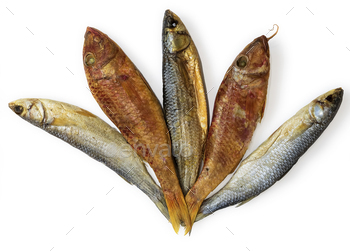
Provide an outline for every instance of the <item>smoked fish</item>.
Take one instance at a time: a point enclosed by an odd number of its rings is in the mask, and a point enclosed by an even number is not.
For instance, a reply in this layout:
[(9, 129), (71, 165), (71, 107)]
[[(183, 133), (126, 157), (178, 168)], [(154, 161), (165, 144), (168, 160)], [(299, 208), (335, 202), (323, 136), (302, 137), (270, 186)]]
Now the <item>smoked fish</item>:
[(95, 99), (101, 108), (105, 113), (118, 128), (126, 140), (137, 152), (144, 160), (148, 162), (154, 171), (159, 181), (162, 188), (168, 209), (170, 220), (175, 231), (178, 232), (181, 220), (186, 226), (186, 234), (191, 228), (191, 222), (186, 204), (184, 198), (176, 173), (174, 161), (171, 155), (171, 143), (162, 108), (157, 98), (141, 73), (118, 45), (105, 34), (94, 28), (89, 27), (86, 29), (83, 53), (84, 67), (89, 87)]
[(208, 195), (212, 191), (224, 180), (226, 176), (234, 171), (244, 155), (250, 142), (258, 122), (260, 122), (263, 116), (267, 91), (270, 66), (269, 58), (270, 54), (268, 42), (277, 32), (272, 37), (268, 38), (263, 35), (257, 38), (247, 45), (237, 57), (229, 68), (219, 88), (216, 98), (214, 106), (212, 122), (209, 130), (206, 144), (203, 168), (196, 182), (187, 194), (185, 199), (189, 210), (192, 223), (194, 221), (201, 204)]
[(276, 130), (273, 134), (242, 162), (240, 166), (227, 184), (217, 193), (208, 199), (204, 201), (197, 216), (196, 222), (218, 210), (230, 206), (243, 204), (257, 196), (285, 176), (298, 160), (319, 137), (331, 122), (336, 114), (341, 104), (343, 95), (343, 90), (339, 88), (330, 91), (318, 97), (300, 110), (292, 117)]
[(166, 204), (162, 190), (154, 181), (148, 172), (142, 160), (117, 130), (109, 125), (101, 119), (93, 114), (76, 106), (61, 102), (45, 99), (20, 99), (9, 103), (9, 108), (22, 118), (34, 125), (59, 138), (85, 153), (94, 159), (104, 164), (114, 171), (129, 183), (136, 186), (146, 194), (151, 199), (166, 218), (169, 219), (169, 215), (167, 209)]
[(179, 182), (185, 195), (196, 181), (203, 156), (203, 151), (208, 129), (208, 111), (206, 91), (201, 62), (197, 49), (187, 29), (179, 17), (168, 9), (164, 14), (162, 38), (163, 54), (163, 92), (165, 117), (171, 138), (173, 155), (175, 159), (179, 176)]

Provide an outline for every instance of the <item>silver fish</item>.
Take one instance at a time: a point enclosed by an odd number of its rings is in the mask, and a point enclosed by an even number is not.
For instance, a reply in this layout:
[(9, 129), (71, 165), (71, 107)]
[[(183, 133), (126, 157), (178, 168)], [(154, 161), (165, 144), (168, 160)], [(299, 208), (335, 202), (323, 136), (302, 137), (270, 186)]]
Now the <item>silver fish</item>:
[(151, 199), (166, 218), (169, 219), (169, 215), (163, 193), (161, 189), (154, 181), (147, 171), (146, 167), (141, 159), (118, 131), (93, 114), (76, 106), (61, 102), (45, 99), (20, 99), (9, 103), (9, 106), (16, 114), (32, 124), (61, 139), (82, 151), (97, 161), (101, 162), (114, 171), (129, 183), (136, 186), (146, 194)]
[(307, 150), (319, 137), (333, 119), (337, 112), (341, 104), (343, 95), (343, 90), (339, 88), (330, 91), (320, 96), (304, 107), (300, 110), (280, 127), (264, 142), (242, 162), (240, 166), (227, 184), (217, 193), (208, 199), (204, 201), (195, 220), (198, 221), (218, 210), (230, 206), (235, 205), (239, 206), (249, 201), (270, 187), (284, 176)]
[(197, 178), (203, 155), (203, 151), (208, 131), (208, 123), (209, 119), (205, 84), (202, 69), (201, 61), (195, 45), (187, 29), (179, 17), (168, 9), (164, 14), (162, 39), (163, 51), (163, 86), (164, 108), (165, 117), (171, 138), (173, 152), (177, 165), (179, 176), (179, 180), (183, 193), (186, 195), (195, 182)]

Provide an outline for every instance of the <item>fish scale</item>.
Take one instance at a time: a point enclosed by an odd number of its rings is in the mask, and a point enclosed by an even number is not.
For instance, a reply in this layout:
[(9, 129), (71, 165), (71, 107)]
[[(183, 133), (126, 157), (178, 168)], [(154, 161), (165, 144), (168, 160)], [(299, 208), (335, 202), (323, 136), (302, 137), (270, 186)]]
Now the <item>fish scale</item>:
[(256, 127), (261, 120), (263, 116), (267, 92), (270, 65), (269, 61), (270, 55), (268, 43), (269, 38), (261, 36), (255, 39), (240, 52), (227, 71), (217, 93), (213, 113), (213, 117), (206, 142), (203, 168), (196, 182), (187, 194), (185, 198), (188, 206), (191, 219), (194, 222), (199, 209), (202, 203), (209, 194), (225, 179), (227, 175), (233, 172), (238, 165), (247, 150)]
[[(343, 90), (339, 88), (330, 91), (320, 96), (303, 108), (294, 116), (286, 122), (250, 155), (241, 164), (231, 179), (220, 191), (210, 198), (204, 201), (195, 221), (200, 220), (218, 210), (232, 205), (243, 204), (261, 193), (270, 187), (284, 176), (294, 165), (313, 143), (317, 140), (333, 119), (337, 112), (341, 103), (343, 94)], [(327, 114), (319, 118), (320, 122), (317, 121), (317, 115), (313, 112), (316, 106), (323, 106), (323, 112)], [(333, 101), (327, 101), (327, 98)]]
[(171, 138), (174, 157), (177, 165), (177, 170), (181, 187), (184, 194), (188, 192), (196, 180), (202, 159), (204, 146), (207, 134), (208, 124), (208, 113), (205, 87), (200, 58), (194, 43), (187, 29), (179, 17), (169, 10), (164, 13), (163, 26), (163, 67), (162, 71), (163, 79), (163, 93), (165, 117)]
[(168, 209), (170, 220), (175, 231), (178, 232), (181, 221), (185, 223), (187, 232), (191, 229), (192, 223), (190, 220), (186, 203), (176, 173), (175, 164), (171, 155), (171, 143), (162, 108), (159, 101), (149, 85), (141, 73), (118, 45), (111, 39), (107, 35), (96, 29), (88, 27), (85, 36), (83, 55), (85, 72), (91, 92), (101, 108), (113, 123), (118, 127), (125, 138), (131, 146), (135, 149), (139, 156), (149, 163), (155, 174), (162, 188)]
[[(93, 84), (90, 87), (96, 98), (99, 99), (99, 103), (105, 104), (106, 108), (105, 110), (108, 114), (112, 121), (120, 121), (123, 123), (120, 118), (123, 116), (128, 117), (128, 121), (130, 125), (128, 127), (124, 126), (119, 126), (124, 136), (130, 141), (135, 140), (132, 145), (133, 146), (137, 145), (140, 141), (136, 139), (142, 135), (146, 140), (151, 138), (155, 136), (149, 127), (142, 126), (143, 116), (138, 116), (140, 113), (136, 107), (128, 101), (129, 99), (121, 85), (114, 85), (116, 95), (111, 95), (113, 91), (109, 91), (110, 95), (108, 96), (103, 95), (104, 91), (99, 91), (103, 88), (94, 88)], [(114, 103), (116, 99), (121, 103), (127, 104), (124, 106), (120, 105), (120, 109), (115, 109)], [(162, 140), (158, 141), (162, 143)], [(125, 100), (125, 102), (122, 101)]]
[[(164, 92), (163, 99), (164, 97), (165, 116), (172, 139), (173, 151), (178, 168), (180, 183), (184, 192), (187, 192), (192, 185), (191, 181), (196, 180), (197, 173), (192, 170), (200, 165), (203, 141), (201, 137), (201, 131), (195, 128), (200, 128), (200, 123), (198, 118), (196, 115), (197, 112), (195, 96), (193, 86), (187, 86), (186, 87), (182, 77), (176, 77), (180, 75), (173, 58), (169, 56), (164, 58), (165, 64), (163, 70), (165, 87), (163, 88)], [(192, 152), (189, 156), (185, 151), (185, 146), (190, 146)]]
[[(154, 181), (147, 171), (146, 167), (141, 159), (118, 131), (96, 116), (76, 106), (56, 101), (44, 99), (21, 99), (8, 104), (13, 111), (16, 106), (23, 106), (23, 112), (19, 116), (36, 126), (59, 138), (85, 153), (94, 159), (104, 164), (120, 176), (129, 183), (136, 186), (148, 196), (152, 200), (167, 219), (169, 219), (169, 215), (163, 193), (161, 189)], [(45, 111), (43, 116), (34, 112), (40, 107)]]

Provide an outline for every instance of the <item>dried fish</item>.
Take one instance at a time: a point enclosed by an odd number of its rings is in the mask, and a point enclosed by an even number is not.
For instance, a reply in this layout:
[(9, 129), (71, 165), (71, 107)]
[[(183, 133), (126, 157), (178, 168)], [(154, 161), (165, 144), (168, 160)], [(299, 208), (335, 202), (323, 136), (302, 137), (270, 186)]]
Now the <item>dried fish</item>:
[(151, 199), (166, 218), (169, 219), (169, 215), (161, 188), (157, 185), (149, 174), (142, 160), (118, 131), (110, 126), (100, 118), (91, 113), (76, 106), (61, 102), (45, 99), (20, 99), (13, 102), (9, 103), (9, 107), (19, 116), (34, 125), (59, 138), (85, 153), (94, 159), (104, 164), (114, 171), (129, 183), (136, 186), (146, 194)]
[(145, 79), (136, 67), (118, 45), (105, 34), (96, 29), (88, 27), (86, 32), (83, 53), (85, 73), (88, 81), (89, 87), (95, 99), (105, 113), (119, 129), (124, 137), (143, 159), (148, 162), (154, 171), (161, 185), (169, 212), (170, 220), (175, 231), (178, 232), (181, 220), (185, 223), (187, 233), (191, 228), (191, 221), (189, 217), (188, 211), (180, 185), (176, 173), (175, 164), (171, 155), (171, 143), (161, 106), (155, 95)]
[(178, 170), (180, 184), (185, 195), (196, 181), (203, 156), (203, 150), (208, 130), (208, 112), (206, 91), (200, 58), (195, 45), (187, 29), (179, 17), (168, 9), (164, 14), (163, 25), (163, 84), (164, 111), (172, 142), (172, 147)]
[(250, 142), (258, 122), (262, 119), (264, 111), (268, 82), (270, 66), (269, 60), (270, 56), (268, 41), (271, 38), (266, 38), (264, 35), (257, 38), (244, 48), (244, 49), (236, 58), (228, 70), (221, 85), (220, 86), (216, 97), (212, 121), (209, 131), (205, 149), (204, 166), (195, 184), (187, 194), (185, 198), (189, 209), (191, 220), (194, 221), (201, 204), (211, 191), (213, 191), (228, 174), (234, 171), (244, 155)]
[(197, 216), (196, 221), (204, 218), (217, 210), (230, 206), (243, 204), (254, 198), (280, 180), (294, 165), (298, 160), (319, 137), (331, 122), (336, 114), (341, 104), (343, 95), (343, 90), (339, 88), (330, 91), (320, 96), (304, 107), (300, 110), (280, 127), (264, 142), (251, 154), (245, 159), (227, 184), (217, 193), (208, 199), (204, 201)]

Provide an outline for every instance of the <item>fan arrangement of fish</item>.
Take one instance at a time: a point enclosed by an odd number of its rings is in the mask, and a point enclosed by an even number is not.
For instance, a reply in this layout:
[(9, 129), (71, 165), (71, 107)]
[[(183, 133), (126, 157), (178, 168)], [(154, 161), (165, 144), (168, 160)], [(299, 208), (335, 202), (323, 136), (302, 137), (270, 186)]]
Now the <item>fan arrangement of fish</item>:
[[(22, 118), (72, 145), (113, 170), (128, 182), (136, 186), (151, 199), (177, 232), (181, 224), (185, 226), (185, 234), (190, 231), (195, 221), (199, 221), (217, 210), (230, 206), (243, 204), (263, 192), (284, 176), (311, 145), (315, 142), (335, 116), (341, 104), (343, 93), (341, 88), (332, 90), (318, 97), (300, 110), (280, 127), (248, 157), (241, 162), (248, 147), (257, 124), (263, 118), (270, 68), (269, 40), (277, 34), (278, 30), (269, 38), (263, 35), (255, 39), (240, 52), (227, 71), (217, 93), (210, 128), (207, 96), (199, 54), (193, 41), (185, 26), (178, 16), (167, 9), (164, 16), (162, 37), (163, 51), (163, 108), (149, 85), (141, 73), (117, 44), (105, 34), (98, 30), (90, 27), (86, 29), (83, 53), (84, 67), (89, 87), (93, 96), (101, 108), (118, 129), (120, 133), (101, 119), (87, 111), (70, 104), (44, 99), (21, 99), (10, 103), (9, 107)], [(231, 172), (235, 172), (229, 182), (217, 193), (208, 199), (206, 198)], [(153, 169), (161, 187), (158, 186), (147, 171), (145, 161)], [(204, 163), (201, 169), (202, 158)]]

